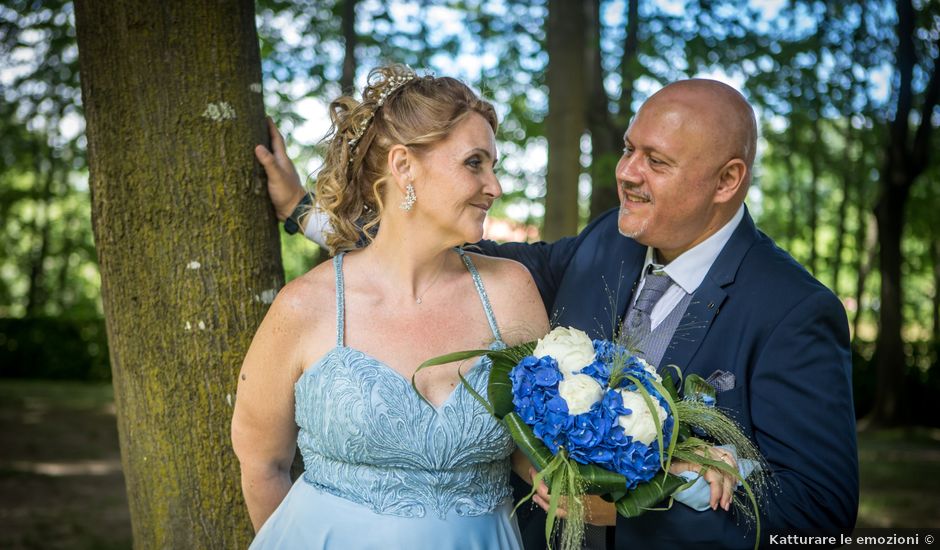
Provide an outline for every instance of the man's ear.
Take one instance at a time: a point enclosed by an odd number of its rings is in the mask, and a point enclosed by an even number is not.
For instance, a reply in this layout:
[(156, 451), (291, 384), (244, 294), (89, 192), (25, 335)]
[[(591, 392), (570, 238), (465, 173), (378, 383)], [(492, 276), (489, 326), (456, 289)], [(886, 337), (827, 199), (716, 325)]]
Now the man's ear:
[(733, 158), (726, 163), (719, 171), (719, 179), (715, 194), (715, 202), (722, 203), (730, 201), (746, 188), (746, 183), (748, 175), (748, 169), (746, 164), (741, 158)]
[(390, 148), (388, 155), (388, 165), (389, 171), (397, 186), (403, 193), (407, 184), (414, 181), (414, 158), (411, 151), (404, 145), (398, 144)]

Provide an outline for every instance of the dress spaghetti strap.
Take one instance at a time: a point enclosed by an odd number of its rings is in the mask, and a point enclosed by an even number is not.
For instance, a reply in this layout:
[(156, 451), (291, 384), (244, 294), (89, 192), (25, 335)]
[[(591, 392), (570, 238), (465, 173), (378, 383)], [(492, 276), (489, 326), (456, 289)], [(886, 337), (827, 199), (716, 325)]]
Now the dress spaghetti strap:
[(340, 347), (344, 346), (344, 283), (342, 265), (345, 252), (341, 252), (334, 257), (333, 261), (335, 272), (336, 300), (337, 334), (337, 346)]
[(494, 343), (501, 346), (505, 345), (502, 339), (495, 317), (494, 313), (478, 271), (469, 256), (459, 247), (455, 249), (461, 257), (466, 267), (470, 273), (479, 296), (483, 305), (486, 316), (492, 332), (496, 340)]

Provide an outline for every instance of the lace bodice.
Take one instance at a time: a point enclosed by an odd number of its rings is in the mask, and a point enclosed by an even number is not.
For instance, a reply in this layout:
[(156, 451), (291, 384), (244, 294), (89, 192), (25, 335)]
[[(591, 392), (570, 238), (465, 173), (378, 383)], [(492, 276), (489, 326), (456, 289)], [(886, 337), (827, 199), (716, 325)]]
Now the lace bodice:
[[(362, 352), (343, 345), (343, 313), (342, 254), (334, 258), (337, 281), (337, 346), (306, 371), (295, 384), (296, 422), (300, 429), (298, 439), (305, 466), (304, 480), (331, 494), (365, 505), (378, 513), (410, 517), (434, 514), (442, 518), (452, 510), (461, 515), (486, 515), (511, 497), (508, 456), (515, 447), (507, 431), (459, 384), (440, 408), (432, 408), (415, 393), (410, 382), (389, 366)], [(491, 349), (504, 348), (480, 277), (469, 258), (459, 251), (472, 275), (496, 339)], [(490, 363), (485, 357), (463, 374), (476, 391), (485, 395)]]

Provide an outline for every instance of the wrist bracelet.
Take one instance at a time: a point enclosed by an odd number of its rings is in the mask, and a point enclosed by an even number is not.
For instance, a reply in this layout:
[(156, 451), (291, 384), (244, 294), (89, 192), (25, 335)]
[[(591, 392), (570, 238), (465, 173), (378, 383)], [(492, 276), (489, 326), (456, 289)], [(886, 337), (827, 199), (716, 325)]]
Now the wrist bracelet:
[(300, 217), (308, 212), (313, 203), (312, 193), (306, 192), (293, 211), (284, 222), (284, 226), (285, 232), (291, 235), (295, 234), (300, 231)]

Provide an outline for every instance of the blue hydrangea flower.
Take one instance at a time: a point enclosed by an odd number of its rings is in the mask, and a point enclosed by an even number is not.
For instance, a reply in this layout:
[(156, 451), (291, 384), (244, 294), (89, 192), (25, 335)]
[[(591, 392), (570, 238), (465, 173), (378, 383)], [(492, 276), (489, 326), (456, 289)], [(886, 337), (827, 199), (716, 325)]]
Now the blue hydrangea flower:
[[(569, 414), (567, 403), (559, 396), (558, 387), (563, 377), (554, 358), (528, 356), (519, 361), (510, 373), (515, 411), (554, 455), (563, 447), (572, 459), (582, 464), (593, 464), (624, 475), (627, 480), (627, 489), (634, 489), (638, 484), (648, 481), (658, 473), (660, 452), (658, 440), (646, 445), (626, 434), (618, 422), (620, 416), (630, 414), (616, 388), (609, 388), (610, 369), (615, 359), (625, 361), (625, 372), (640, 381), (644, 389), (668, 411), (668, 404), (652, 384), (652, 376), (640, 361), (622, 346), (605, 340), (594, 340), (595, 360), (576, 373), (590, 375), (606, 389), (602, 399), (593, 405), (589, 411), (576, 415)], [(668, 440), (676, 422), (670, 414), (663, 424), (663, 438)], [(636, 383), (624, 378), (619, 387), (636, 391)]]

